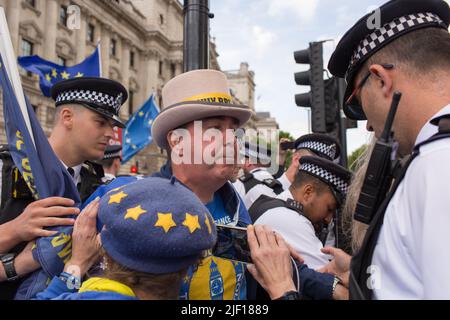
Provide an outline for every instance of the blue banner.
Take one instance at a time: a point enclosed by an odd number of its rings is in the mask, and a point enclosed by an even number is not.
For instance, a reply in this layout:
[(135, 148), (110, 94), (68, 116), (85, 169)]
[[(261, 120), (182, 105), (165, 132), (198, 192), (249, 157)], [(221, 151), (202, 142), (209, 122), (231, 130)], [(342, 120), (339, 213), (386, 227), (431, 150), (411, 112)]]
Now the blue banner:
[[(56, 196), (74, 199), (76, 206), (80, 206), (80, 198), (76, 187), (70, 175), (62, 163), (55, 154), (46, 137), (28, 100), (26, 98), (26, 106), (28, 114), (23, 114), (3, 62), (3, 57), (0, 56), (0, 82), (3, 93), (3, 102), (5, 127), (9, 148), (13, 161), (20, 171), (35, 199), (41, 199)], [(20, 288), (16, 297), (20, 299), (28, 299), (32, 297), (38, 292), (45, 289), (47, 279), (59, 274), (63, 269), (65, 261), (70, 253), (72, 227), (53, 228), (61, 232), (51, 238), (41, 238), (37, 240), (35, 249), (33, 251), (33, 256), (43, 267), (26, 279)], [(31, 125), (30, 132), (25, 121), (27, 117)]]
[(153, 94), (144, 105), (135, 113), (132, 116), (127, 123), (123, 133), (122, 163), (125, 163), (152, 142), (151, 129), (154, 120), (159, 113), (159, 110), (155, 103)]
[(18, 59), (19, 65), (26, 70), (39, 75), (40, 81), (40, 87), (42, 92), (45, 96), (50, 97), (50, 90), (53, 85), (61, 81), (73, 78), (84, 77), (101, 77), (101, 65), (99, 47), (98, 45), (93, 54), (85, 59), (84, 61), (77, 65), (69, 67), (62, 66), (43, 59), (37, 55), (20, 57)]

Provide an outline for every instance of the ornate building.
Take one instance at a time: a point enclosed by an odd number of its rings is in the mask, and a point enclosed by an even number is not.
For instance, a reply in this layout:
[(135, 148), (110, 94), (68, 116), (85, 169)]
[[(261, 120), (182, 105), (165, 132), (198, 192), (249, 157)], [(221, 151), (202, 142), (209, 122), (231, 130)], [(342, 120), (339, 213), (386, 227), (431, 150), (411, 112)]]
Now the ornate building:
[[(121, 111), (121, 118), (126, 119), (146, 101), (151, 94), (155, 94), (156, 102), (161, 106), (161, 89), (166, 82), (183, 71), (183, 8), (181, 3), (177, 0), (0, 0), (0, 4), (5, 10), (9, 28), (16, 56), (36, 55), (59, 64), (71, 66), (81, 62), (94, 51), (99, 42), (101, 49), (102, 75), (120, 82), (129, 90), (129, 98)], [(54, 119), (55, 110), (53, 100), (43, 96), (40, 90), (38, 76), (27, 72), (21, 69), (22, 84), (46, 134), (50, 134)], [(230, 85), (235, 99), (242, 103), (247, 104), (254, 110), (254, 73), (248, 70), (248, 64), (243, 63), (238, 73), (229, 72)], [(123, 174), (129, 172), (130, 166), (137, 164), (141, 173), (155, 172), (166, 159), (164, 152), (152, 144), (127, 163), (122, 169)], [(210, 49), (210, 67), (221, 70), (217, 60), (218, 54), (213, 40)], [(5, 143), (3, 108), (0, 108), (0, 142)], [(254, 118), (250, 126), (254, 127)]]
[[(148, 0), (142, 1), (117, 0), (0, 0), (0, 4), (5, 10), (16, 56), (36, 55), (62, 65), (73, 65), (81, 62), (95, 50), (98, 42), (101, 46), (102, 76), (117, 80), (129, 90), (129, 100), (122, 108), (121, 117), (126, 119), (149, 98), (150, 94), (155, 94), (157, 103), (161, 103), (161, 89), (168, 80), (182, 72), (183, 44), (183, 9), (181, 4), (174, 0)], [(37, 76), (21, 70), (23, 87), (33, 106), (45, 132), (49, 135), (54, 119), (54, 104), (52, 100), (43, 96), (39, 88), (39, 81)], [(129, 172), (129, 166), (139, 161), (140, 171), (152, 172), (156, 170), (165, 159), (165, 154), (155, 146), (151, 145), (143, 151), (123, 168), (123, 172)], [(1, 114), (0, 128), (1, 132), (1, 142), (5, 143), (3, 115)]]

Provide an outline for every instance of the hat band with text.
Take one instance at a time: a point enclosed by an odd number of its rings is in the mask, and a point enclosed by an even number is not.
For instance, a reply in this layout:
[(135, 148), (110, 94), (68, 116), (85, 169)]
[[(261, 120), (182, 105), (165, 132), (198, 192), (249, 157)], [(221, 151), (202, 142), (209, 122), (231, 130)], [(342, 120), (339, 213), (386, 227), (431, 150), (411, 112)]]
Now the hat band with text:
[(183, 102), (194, 101), (204, 102), (211, 103), (216, 103), (231, 104), (232, 102), (232, 98), (229, 94), (223, 93), (206, 93), (204, 94), (200, 94), (183, 100)]

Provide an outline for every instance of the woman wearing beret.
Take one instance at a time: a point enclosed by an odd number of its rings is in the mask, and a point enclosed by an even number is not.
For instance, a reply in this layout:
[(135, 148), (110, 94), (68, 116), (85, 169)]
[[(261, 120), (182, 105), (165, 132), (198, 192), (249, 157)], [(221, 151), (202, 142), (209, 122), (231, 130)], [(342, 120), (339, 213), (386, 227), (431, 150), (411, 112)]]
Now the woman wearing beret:
[[(216, 227), (207, 209), (193, 193), (175, 179), (147, 178), (116, 189), (112, 190), (100, 199), (95, 200), (84, 209), (77, 219), (72, 237), (73, 241), (72, 257), (66, 264), (64, 271), (59, 277), (55, 277), (45, 291), (38, 294), (37, 299), (46, 300), (129, 300), (178, 299), (180, 287), (189, 266), (198, 264), (206, 251), (212, 248), (216, 240)], [(97, 276), (81, 281), (93, 264), (100, 261), (101, 270)], [(97, 235), (97, 211), (101, 232)], [(173, 194), (177, 195), (176, 201), (168, 198)]]

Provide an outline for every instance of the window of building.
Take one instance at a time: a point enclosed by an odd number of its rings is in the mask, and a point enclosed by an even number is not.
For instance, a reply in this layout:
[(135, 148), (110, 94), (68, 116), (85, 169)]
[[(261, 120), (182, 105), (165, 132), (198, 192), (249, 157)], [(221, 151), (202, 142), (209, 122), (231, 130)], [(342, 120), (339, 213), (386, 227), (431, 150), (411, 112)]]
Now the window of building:
[(160, 20), (160, 24), (163, 25), (164, 23), (164, 17), (161, 13), (159, 16)]
[(130, 53), (130, 67), (135, 67), (135, 53), (136, 52), (132, 51)]
[[(31, 42), (25, 39), (22, 39), (21, 42), (21, 50), (22, 56), (29, 56), (33, 55), (34, 44)], [(32, 73), (28, 71), (28, 72), (21, 68), (20, 70), (21, 74), (29, 76), (32, 76)]]
[(36, 7), (36, 1), (34, 0), (26, 0), (25, 2), (29, 5), (34, 8)]
[(115, 39), (111, 39), (110, 46), (110, 55), (115, 57), (116, 56), (117, 46), (117, 41)]
[(131, 116), (133, 113), (134, 91), (130, 90), (129, 92), (128, 103), (129, 103), (128, 108), (129, 108), (128, 111), (129, 115)]
[(92, 43), (94, 42), (95, 34), (95, 26), (92, 24), (88, 24), (87, 33), (87, 40)]
[(176, 67), (174, 63), (171, 63), (170, 67), (171, 73), (171, 78), (175, 77), (176, 73), (175, 75), (176, 71)]
[(22, 55), (25, 56), (29, 56), (33, 54), (33, 43), (27, 40), (23, 39), (22, 40), (21, 45), (22, 51)]
[(67, 66), (67, 61), (64, 57), (58, 56), (57, 59), (57, 63), (62, 66)]
[(163, 70), (163, 61), (159, 61), (159, 75), (162, 76)]
[(67, 6), (62, 5), (60, 6), (59, 15), (59, 21), (62, 25), (67, 26), (67, 18), (68, 20), (67, 11)]

